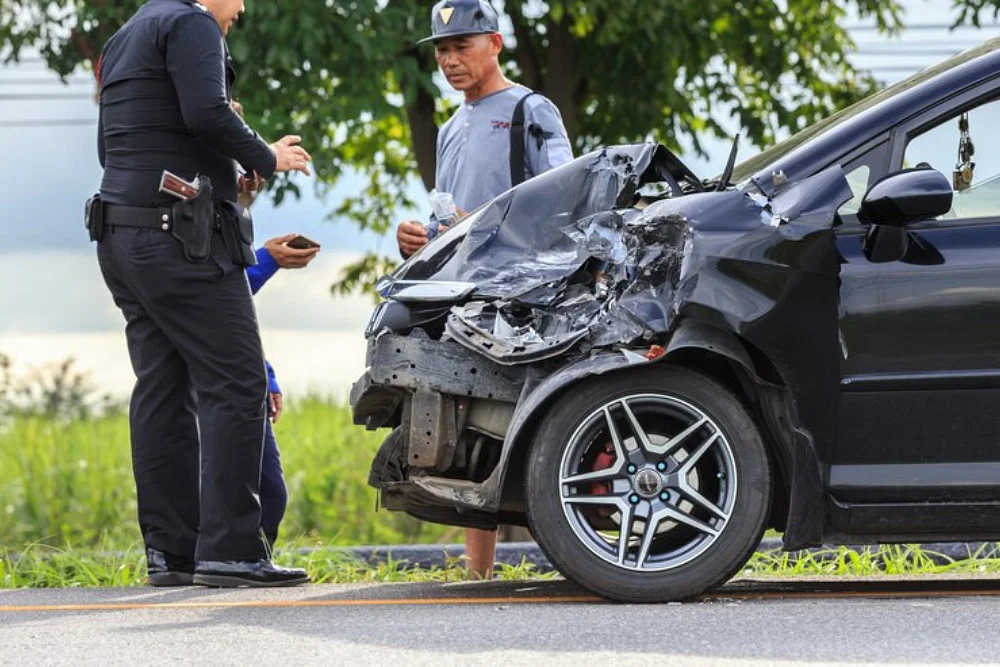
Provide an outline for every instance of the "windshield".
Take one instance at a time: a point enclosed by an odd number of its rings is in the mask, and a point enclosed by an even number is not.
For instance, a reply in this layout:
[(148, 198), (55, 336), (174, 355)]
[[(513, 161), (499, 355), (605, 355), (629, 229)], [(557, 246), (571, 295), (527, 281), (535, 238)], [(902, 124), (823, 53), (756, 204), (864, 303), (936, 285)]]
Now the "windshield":
[(1000, 37), (966, 51), (950, 59), (921, 71), (840, 111), (741, 163), (736, 167), (730, 180), (734, 183), (741, 183), (768, 165), (778, 161), (798, 147), (883, 102), (946, 71), (1000, 48)]

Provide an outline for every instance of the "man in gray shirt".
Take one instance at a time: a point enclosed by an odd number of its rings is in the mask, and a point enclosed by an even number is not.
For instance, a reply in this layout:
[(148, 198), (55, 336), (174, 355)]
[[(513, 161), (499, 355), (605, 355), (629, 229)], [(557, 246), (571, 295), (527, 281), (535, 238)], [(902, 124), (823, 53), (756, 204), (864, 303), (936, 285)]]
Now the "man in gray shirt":
[[(464, 102), (439, 131), (437, 142), (436, 190), (451, 194), (461, 213), (471, 211), (512, 187), (510, 160), (511, 135), (515, 106), (532, 91), (505, 78), (499, 63), (504, 40), (499, 33), (497, 15), (486, 0), (443, 0), (432, 9), (433, 36), (424, 41), (434, 41), (438, 64), (451, 86), (464, 93)], [(550, 100), (537, 93), (524, 99), (524, 178), (530, 178), (572, 160), (572, 150), (559, 110)], [(428, 241), (426, 226), (416, 221), (404, 221), (397, 227), (397, 241), (403, 256), (409, 256)]]
[[(570, 161), (573, 157), (569, 140), (558, 109), (551, 101), (507, 79), (501, 69), (498, 57), (504, 47), (497, 15), (487, 0), (442, 0), (432, 10), (433, 35), (421, 42), (434, 42), (439, 67), (451, 86), (465, 94), (463, 104), (441, 129), (437, 139), (436, 190), (452, 195), (461, 217), (513, 187), (515, 176), (519, 180), (530, 178)], [(497, 531), (466, 529), (466, 551), (469, 569), (483, 579), (492, 576)], [(407, 258), (428, 242), (427, 228), (419, 222), (411, 220), (400, 223), (397, 229), (397, 241), (402, 255)], [(511, 135), (515, 120), (515, 109), (523, 98), (523, 174), (511, 163)]]

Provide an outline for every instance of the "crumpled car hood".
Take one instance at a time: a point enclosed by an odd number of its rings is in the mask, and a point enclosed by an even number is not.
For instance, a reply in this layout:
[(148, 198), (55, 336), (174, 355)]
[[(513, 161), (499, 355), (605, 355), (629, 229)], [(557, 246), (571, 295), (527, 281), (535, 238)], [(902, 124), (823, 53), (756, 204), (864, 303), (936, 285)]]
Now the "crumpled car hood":
[(839, 165), (766, 196), (751, 184), (746, 189), (709, 192), (666, 148), (652, 143), (609, 148), (589, 154), (529, 181), (491, 201), (404, 265), (393, 277), (399, 280), (461, 281), (477, 285), (471, 302), (453, 308), (446, 326), (446, 336), (503, 364), (527, 363), (556, 356), (578, 345), (588, 349), (652, 341), (669, 330), (686, 304), (697, 303), (737, 314), (745, 323), (774, 305), (765, 291), (735, 290), (719, 274), (727, 260), (785, 266), (794, 271), (810, 270), (809, 236), (832, 229), (838, 208), (853, 196)]

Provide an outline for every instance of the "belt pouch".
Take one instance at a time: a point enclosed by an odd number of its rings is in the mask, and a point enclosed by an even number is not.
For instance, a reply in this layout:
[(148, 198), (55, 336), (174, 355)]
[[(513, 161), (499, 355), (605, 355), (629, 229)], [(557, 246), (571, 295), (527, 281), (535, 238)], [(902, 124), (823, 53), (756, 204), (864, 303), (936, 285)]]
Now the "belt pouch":
[(194, 197), (177, 202), (171, 207), (172, 217), (171, 234), (182, 244), (186, 259), (190, 262), (204, 262), (210, 254), (212, 236), (215, 225), (215, 211), (210, 180), (205, 176), (199, 176), (199, 192)]
[(217, 213), (221, 232), (229, 254), (235, 265), (242, 267), (257, 265), (256, 256), (253, 249), (253, 222), (249, 210), (226, 201), (218, 202)]
[(104, 211), (103, 204), (99, 194), (96, 194), (86, 201), (85, 208), (85, 224), (91, 241), (101, 241), (104, 235)]

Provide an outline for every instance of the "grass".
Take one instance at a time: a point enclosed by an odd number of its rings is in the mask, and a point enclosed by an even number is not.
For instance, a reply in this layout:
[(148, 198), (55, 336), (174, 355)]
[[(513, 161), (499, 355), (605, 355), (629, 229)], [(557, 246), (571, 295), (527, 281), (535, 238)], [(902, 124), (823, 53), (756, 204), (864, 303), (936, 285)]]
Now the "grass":
[[(971, 576), (1000, 574), (1000, 558), (980, 558), (980, 554), (974, 553), (967, 559), (956, 559), (911, 545), (875, 547), (853, 550), (846, 547), (798, 553), (771, 552), (755, 554), (741, 572), (739, 578), (770, 577), (881, 577), (927, 575), (954, 575)], [(59, 549), (42, 545), (31, 545), (17, 555), (0, 552), (0, 588), (49, 588), (144, 585), (145, 565), (139, 544), (120, 552), (87, 552)], [(460, 558), (446, 558), (443, 567), (411, 568), (406, 561), (393, 560), (373, 565), (362, 562), (341, 549), (329, 547), (302, 549), (294, 545), (277, 551), (275, 560), (283, 565), (306, 568), (315, 583), (324, 584), (408, 582), (430, 582), (445, 583), (471, 580)], [(516, 566), (499, 565), (496, 570), (497, 580), (522, 581), (556, 578), (554, 572), (540, 572), (534, 564), (523, 561)]]
[[(141, 541), (136, 522), (136, 502), (130, 462), (128, 424), (124, 414), (109, 417), (65, 423), (36, 417), (15, 418), (0, 433), (0, 549), (34, 544), (74, 550), (125, 549)], [(368, 432), (352, 424), (346, 407), (316, 398), (293, 402), (275, 429), (283, 460), (290, 500), (281, 535), (308, 546), (314, 544), (334, 545), (435, 543), (447, 534), (448, 528), (420, 522), (403, 515), (387, 511), (375, 512), (376, 494), (366, 483), (370, 461), (386, 432)]]
[[(38, 417), (15, 417), (0, 432), (0, 587), (131, 586), (145, 581), (145, 565), (136, 518), (135, 489), (131, 471), (128, 424), (124, 414), (104, 418), (66, 422)], [(447, 560), (445, 567), (417, 570), (398, 560), (371, 567), (334, 548), (353, 545), (404, 544), (453, 542), (460, 538), (460, 530), (418, 521), (400, 513), (376, 510), (376, 492), (365, 484), (371, 460), (386, 432), (370, 433), (352, 423), (347, 407), (319, 398), (309, 398), (291, 403), (275, 429), (281, 451), (290, 499), (276, 561), (306, 568), (317, 583), (408, 581), (460, 581), (468, 577), (459, 559)], [(516, 567), (498, 566), (497, 577), (504, 579), (526, 579), (540, 576), (532, 564), (524, 563)]]
[[(137, 547), (116, 553), (77, 552), (33, 544), (17, 556), (0, 552), (0, 588), (56, 588), (110, 586), (121, 587), (144, 585), (146, 576), (142, 549)], [(460, 558), (447, 558), (443, 567), (411, 568), (406, 561), (393, 560), (375, 565), (363, 563), (342, 550), (328, 547), (304, 551), (290, 548), (278, 551), (274, 559), (282, 565), (305, 568), (315, 583), (326, 584), (406, 582), (436, 582), (443, 583), (471, 580)], [(496, 568), (496, 580), (521, 581), (555, 578), (555, 573), (540, 573), (532, 563), (523, 562), (516, 566), (501, 565)]]
[(1000, 574), (1000, 558), (982, 558), (987, 546), (982, 547), (967, 558), (958, 559), (913, 545), (882, 545), (856, 550), (843, 546), (835, 548), (797, 552), (757, 552), (743, 569), (742, 576), (765, 576), (788, 577), (819, 576), (896, 576), (962, 574)]
[[(129, 456), (128, 424), (124, 414), (67, 423), (36, 417), (15, 417), (0, 430), (0, 587), (130, 586), (144, 582), (145, 567), (135, 515), (135, 495)], [(375, 566), (359, 562), (335, 547), (354, 545), (436, 543), (457, 541), (461, 531), (418, 521), (396, 512), (375, 512), (376, 493), (365, 484), (370, 462), (385, 433), (370, 433), (352, 424), (347, 408), (315, 397), (292, 403), (276, 429), (290, 496), (277, 561), (306, 568), (316, 582), (460, 581), (468, 578), (458, 559), (447, 561), (445, 567), (417, 570), (398, 560)], [(913, 546), (886, 546), (854, 550), (842, 548), (800, 553), (756, 553), (742, 571), (742, 576), (873, 576), (1000, 573), (1000, 559), (971, 554), (969, 559), (955, 559)], [(519, 580), (543, 576), (529, 563), (498, 567), (498, 578)]]

